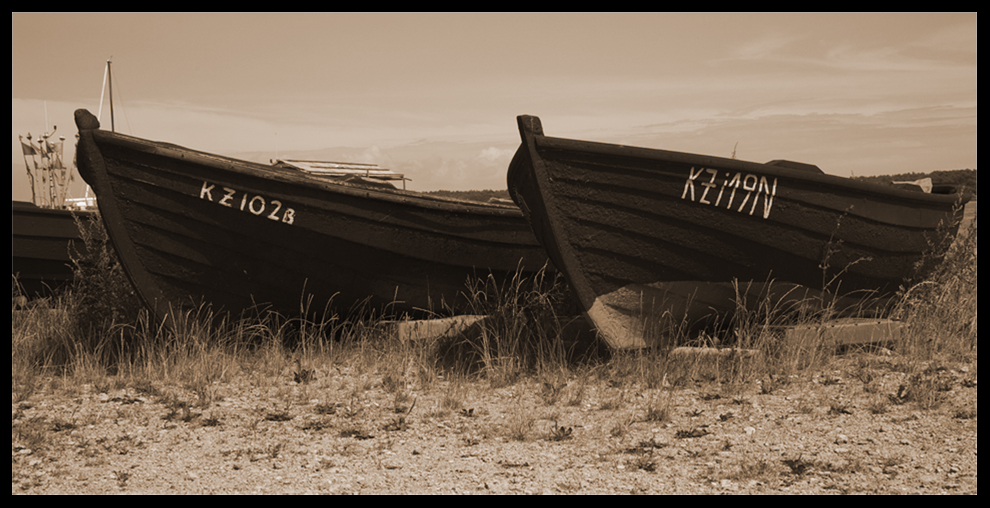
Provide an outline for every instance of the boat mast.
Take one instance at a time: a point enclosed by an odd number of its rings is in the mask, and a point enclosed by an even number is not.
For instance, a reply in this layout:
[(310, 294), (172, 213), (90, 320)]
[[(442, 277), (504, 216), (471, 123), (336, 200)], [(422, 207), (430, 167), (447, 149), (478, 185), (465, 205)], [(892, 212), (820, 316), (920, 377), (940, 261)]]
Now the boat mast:
[(111, 62), (112, 57), (107, 60), (107, 71), (109, 91), (110, 118), (111, 122), (111, 132), (115, 132), (115, 128), (114, 121), (112, 85)]
[(104, 77), (103, 87), (101, 91), (100, 105), (97, 116), (98, 119), (102, 119), (103, 100), (106, 95), (107, 88), (109, 83), (109, 86), (111, 131), (115, 132), (113, 108), (112, 95), (112, 79), (110, 75), (111, 71), (112, 56), (107, 61)]

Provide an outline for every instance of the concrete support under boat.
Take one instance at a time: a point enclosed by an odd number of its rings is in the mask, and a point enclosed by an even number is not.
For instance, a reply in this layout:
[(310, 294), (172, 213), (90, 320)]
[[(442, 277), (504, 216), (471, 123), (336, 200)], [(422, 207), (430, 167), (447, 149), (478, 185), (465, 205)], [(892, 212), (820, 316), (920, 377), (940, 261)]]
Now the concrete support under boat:
[[(865, 318), (839, 318), (823, 322), (824, 323), (767, 327), (767, 331), (776, 336), (786, 345), (820, 345), (841, 348), (851, 346), (864, 346), (874, 344), (888, 344), (897, 342), (906, 326), (905, 322), (888, 319)], [(755, 350), (726, 347), (677, 347), (671, 351), (671, 355), (694, 355), (724, 358), (736, 354), (747, 358), (759, 352)]]
[[(817, 324), (771, 327), (767, 331), (773, 336), (783, 355), (798, 368), (803, 368), (816, 358), (823, 349), (840, 352), (851, 347), (860, 347), (888, 345), (898, 340), (906, 324), (902, 322), (885, 319), (843, 318)], [(744, 365), (759, 365), (763, 360), (762, 350), (730, 347), (708, 347), (678, 347), (671, 350), (668, 359), (679, 368), (692, 368), (717, 369), (719, 365), (739, 364)]]
[[(478, 336), (490, 317), (483, 315), (462, 315), (453, 317), (423, 320), (390, 321), (383, 323), (384, 334), (402, 341), (440, 341), (453, 339), (464, 340)], [(599, 345), (594, 330), (581, 315), (560, 318), (560, 340), (567, 351), (580, 351), (586, 354)]]
[[(853, 346), (886, 345), (897, 342), (906, 326), (904, 322), (887, 319), (863, 318), (840, 318), (817, 324), (769, 327), (768, 331), (776, 336), (789, 347), (806, 348), (823, 346), (843, 349)], [(483, 327), (488, 315), (463, 315), (454, 317), (423, 320), (390, 321), (383, 324), (385, 333), (403, 341), (418, 341), (466, 338), (478, 333), (478, 328)], [(704, 347), (682, 347), (671, 349), (670, 358), (681, 361), (706, 363), (734, 359), (746, 361), (759, 359), (762, 353), (756, 349)], [(595, 331), (580, 316), (564, 319), (560, 337), (566, 346), (593, 343)]]
[(454, 317), (425, 320), (414, 320), (392, 321), (383, 323), (386, 333), (401, 341), (418, 341), (451, 337), (463, 333), (469, 328), (475, 325), (479, 325), (488, 316), (478, 315), (463, 315)]
[(890, 344), (898, 341), (906, 326), (905, 322), (888, 319), (860, 318), (842, 318), (818, 324), (780, 327), (771, 327), (777, 332), (781, 334), (784, 341), (789, 344), (818, 343), (839, 348), (854, 346), (863, 346), (873, 344)]

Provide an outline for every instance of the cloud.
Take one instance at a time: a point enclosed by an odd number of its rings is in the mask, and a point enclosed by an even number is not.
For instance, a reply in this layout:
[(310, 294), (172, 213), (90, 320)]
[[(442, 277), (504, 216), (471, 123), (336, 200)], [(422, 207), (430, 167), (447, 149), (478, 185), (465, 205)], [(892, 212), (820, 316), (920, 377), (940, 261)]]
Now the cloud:
[(733, 52), (737, 58), (745, 60), (761, 60), (775, 57), (779, 57), (783, 50), (792, 44), (798, 38), (791, 36), (787, 36), (779, 34), (770, 34), (754, 40), (741, 44), (735, 48)]
[(501, 149), (491, 146), (484, 149), (478, 154), (478, 158), (484, 161), (491, 162), (498, 162), (503, 159), (507, 160), (511, 158), (515, 151), (514, 149)]

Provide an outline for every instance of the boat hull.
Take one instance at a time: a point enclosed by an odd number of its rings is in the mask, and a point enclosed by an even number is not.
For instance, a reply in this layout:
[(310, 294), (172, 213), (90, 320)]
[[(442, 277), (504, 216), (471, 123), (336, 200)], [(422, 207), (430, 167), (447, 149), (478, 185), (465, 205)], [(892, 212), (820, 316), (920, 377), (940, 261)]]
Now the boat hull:
[(769, 305), (804, 312), (811, 306), (879, 311), (941, 234), (955, 235), (959, 196), (930, 194), (853, 181), (812, 171), (721, 158), (544, 136), (539, 118), (526, 116), (518, 118), (522, 142), (508, 170), (509, 193), (527, 216), (536, 235), (583, 305), (586, 316), (613, 348), (632, 348), (660, 345), (677, 331), (694, 330), (726, 323), (740, 306), (756, 308)]
[(519, 270), (525, 274), (541, 270), (548, 261), (517, 207), (446, 200), (403, 191), (375, 189), (317, 180), (287, 169), (267, 166), (103, 131), (91, 114), (81, 109), (76, 115), (80, 134), (77, 162), (81, 176), (96, 190), (106, 227), (130, 279), (145, 302), (163, 320), (171, 309), (209, 305), (216, 311), (242, 312), (254, 308), (290, 313), (359, 310), (389, 314), (459, 313), (466, 304), (462, 295), (468, 277), (505, 277)]
[(28, 202), (12, 201), (12, 273), (20, 287), (20, 291), (29, 298), (51, 296), (54, 291), (73, 281), (72, 261), (69, 253), (85, 255), (86, 248), (81, 238), (75, 217), (85, 221), (95, 212), (89, 211), (75, 211), (42, 208)]

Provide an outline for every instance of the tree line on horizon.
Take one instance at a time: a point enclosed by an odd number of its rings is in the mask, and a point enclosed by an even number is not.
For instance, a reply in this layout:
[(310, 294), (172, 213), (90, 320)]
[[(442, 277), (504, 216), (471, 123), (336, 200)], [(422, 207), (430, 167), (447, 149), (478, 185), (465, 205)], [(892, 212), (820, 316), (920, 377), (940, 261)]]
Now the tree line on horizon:
[(933, 185), (952, 185), (962, 189), (963, 193), (968, 195), (975, 200), (977, 196), (977, 177), (975, 169), (956, 169), (954, 170), (936, 170), (928, 173), (918, 172), (913, 172), (890, 175), (868, 176), (853, 176), (854, 179), (869, 182), (890, 185), (894, 182), (914, 181), (931, 177)]

